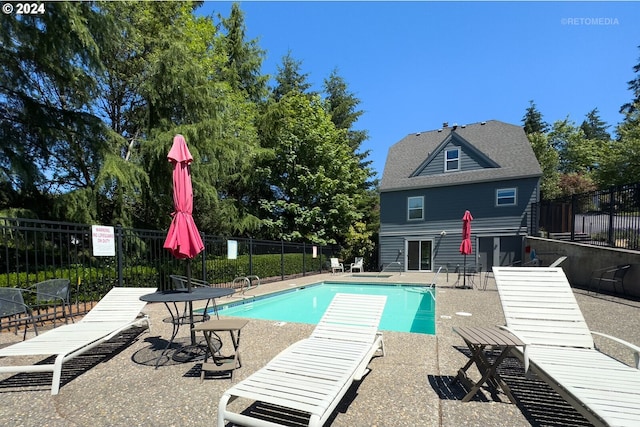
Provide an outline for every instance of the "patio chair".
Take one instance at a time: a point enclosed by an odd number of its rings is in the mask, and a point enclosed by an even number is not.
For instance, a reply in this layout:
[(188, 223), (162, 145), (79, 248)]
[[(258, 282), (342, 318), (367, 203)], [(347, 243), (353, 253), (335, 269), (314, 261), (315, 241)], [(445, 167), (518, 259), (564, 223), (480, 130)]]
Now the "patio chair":
[[(494, 267), (493, 269), (506, 322), (506, 329), (515, 335), (525, 344), (523, 348), (516, 347), (516, 354), (524, 363), (525, 373), (533, 372), (556, 391), (591, 423), (598, 426), (636, 426), (640, 417), (640, 347), (611, 336), (592, 331), (588, 328), (566, 276), (560, 267), (552, 268), (545, 267), (527, 268)], [(595, 346), (592, 335), (605, 337), (625, 346), (633, 352), (636, 366), (630, 366), (599, 351)]]
[[(31, 365), (8, 365), (0, 366), (0, 373), (33, 372), (53, 372), (51, 395), (58, 394), (63, 363), (109, 340), (124, 331), (133, 327), (149, 326), (148, 316), (140, 317), (140, 312), (144, 307), (146, 303), (140, 300), (141, 295), (156, 291), (152, 288), (128, 288), (118, 287), (110, 290), (80, 321), (55, 328), (29, 339), (0, 349), (0, 358), (7, 357), (13, 357), (18, 362), (28, 356), (47, 356), (45, 360), (37, 364)], [(56, 356), (52, 363), (45, 363), (51, 355)]]
[[(186, 291), (188, 288), (188, 283), (189, 279), (187, 276), (175, 275), (170, 275), (173, 284), (174, 290), (182, 290)], [(210, 300), (207, 300), (206, 304), (201, 314), (194, 314), (194, 321), (203, 322), (209, 320), (210, 316), (207, 314)], [(181, 324), (187, 323), (190, 321), (189, 308), (189, 302), (185, 302), (184, 307), (183, 314), (176, 319)], [(210, 287), (209, 283), (202, 280), (191, 278), (191, 285), (193, 288), (200, 287)], [(218, 315), (217, 306), (214, 301), (214, 311), (217, 317)]]
[(35, 292), (36, 297), (35, 301), (39, 311), (43, 307), (48, 309), (52, 305), (54, 310), (53, 319), (53, 325), (56, 326), (57, 314), (57, 309), (60, 305), (65, 323), (68, 323), (68, 316), (71, 317), (70, 284), (70, 279), (49, 279), (35, 284), (28, 288), (31, 292)]
[(6, 319), (9, 325), (14, 325), (16, 335), (20, 326), (24, 324), (24, 328), (23, 341), (25, 338), (30, 324), (32, 326), (36, 335), (38, 335), (36, 322), (47, 316), (44, 314), (37, 314), (30, 305), (26, 304), (24, 298), (25, 293), (31, 293), (27, 290), (18, 288), (0, 288), (0, 319)]
[(331, 258), (330, 257), (332, 274), (335, 274), (337, 270), (338, 271), (344, 272), (344, 266), (343, 264), (339, 262), (338, 258)]
[[(287, 419), (287, 410), (309, 414), (308, 426), (321, 427), (332, 414), (354, 381), (360, 381), (366, 372), (370, 360), (379, 350), (384, 356), (384, 345), (378, 327), (386, 301), (386, 296), (372, 295), (342, 294), (338, 293), (334, 298), (309, 338), (297, 342), (283, 351), (262, 368), (226, 391), (220, 399), (218, 411), (218, 426), (223, 427), (226, 420), (239, 425), (275, 426)], [(248, 414), (235, 412), (226, 405), (238, 398), (279, 406), (281, 418), (274, 417), (267, 421)]]
[(630, 264), (625, 264), (623, 265), (611, 266), (600, 269), (594, 270), (591, 277), (589, 288), (589, 293), (592, 287), (596, 286), (596, 292), (599, 294), (602, 284), (606, 285), (611, 284), (613, 288), (613, 292), (617, 293), (616, 285), (620, 285), (623, 294), (625, 293), (624, 286), (624, 278), (631, 266)]
[(354, 271), (354, 269), (356, 269), (360, 272), (363, 272), (363, 257), (355, 257), (354, 263), (351, 263), (350, 266), (349, 272), (353, 273)]

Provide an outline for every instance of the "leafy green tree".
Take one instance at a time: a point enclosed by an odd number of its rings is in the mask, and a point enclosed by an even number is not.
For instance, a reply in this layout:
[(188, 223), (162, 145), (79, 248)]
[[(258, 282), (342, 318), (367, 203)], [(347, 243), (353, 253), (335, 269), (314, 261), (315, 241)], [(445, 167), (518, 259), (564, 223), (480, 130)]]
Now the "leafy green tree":
[(601, 158), (602, 148), (602, 141), (591, 139), (587, 139), (581, 128), (568, 119), (554, 122), (551, 130), (548, 135), (550, 143), (558, 152), (560, 157), (559, 169), (561, 173), (579, 173), (590, 174), (597, 168)]
[(522, 120), (524, 128), (525, 133), (528, 135), (534, 133), (546, 133), (549, 127), (547, 123), (543, 121), (543, 116), (537, 109), (536, 105), (533, 100), (529, 100), (529, 105)]
[(640, 175), (640, 102), (632, 107), (626, 115), (624, 121), (618, 125), (617, 130), (618, 139), (611, 142), (602, 157), (602, 163), (598, 173), (599, 182), (603, 185), (607, 186), (616, 185), (622, 185), (637, 182)]
[(557, 198), (561, 193), (559, 185), (560, 175), (558, 171), (559, 161), (559, 157), (558, 153), (552, 146), (546, 134), (538, 132), (535, 132), (527, 135), (537, 159), (541, 167), (543, 174), (541, 180), (540, 189), (543, 200), (551, 200)]
[(279, 102), (270, 104), (263, 123), (269, 128), (268, 137), (265, 142), (273, 151), (274, 158), (263, 165), (269, 176), (269, 195), (261, 200), (261, 206), (264, 210), (268, 229), (271, 237), (293, 240), (305, 239), (319, 244), (338, 243), (349, 230), (350, 225), (360, 220), (362, 215), (356, 208), (361, 192), (361, 185), (367, 174), (361, 169), (357, 158), (353, 156), (345, 131), (336, 129), (318, 96), (310, 96), (290, 90)]

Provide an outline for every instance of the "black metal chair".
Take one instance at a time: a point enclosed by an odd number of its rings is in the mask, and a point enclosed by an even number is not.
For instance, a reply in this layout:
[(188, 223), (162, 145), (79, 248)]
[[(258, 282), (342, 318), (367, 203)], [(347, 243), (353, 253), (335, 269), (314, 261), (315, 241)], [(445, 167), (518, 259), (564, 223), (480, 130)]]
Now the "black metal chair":
[(16, 335), (20, 325), (24, 324), (24, 329), (23, 340), (25, 340), (29, 324), (31, 324), (36, 335), (38, 335), (37, 322), (43, 316), (35, 314), (32, 308), (25, 303), (23, 294), (30, 291), (18, 288), (0, 288), (0, 319), (7, 319), (8, 325), (14, 325)]
[(66, 324), (68, 323), (68, 317), (71, 317), (70, 284), (70, 279), (50, 279), (33, 284), (28, 290), (35, 293), (36, 297), (35, 302), (39, 314), (41, 308), (48, 308), (53, 305), (54, 310), (53, 325), (55, 328), (57, 317), (57, 308), (59, 304), (62, 309), (62, 314)]
[(617, 294), (617, 290), (616, 285), (620, 285), (623, 294), (625, 294), (624, 283), (624, 277), (631, 268), (631, 264), (624, 264), (622, 265), (612, 266), (599, 269), (593, 271), (589, 289), (591, 291), (592, 286), (596, 285), (596, 292), (600, 293), (600, 288), (603, 283), (607, 284), (611, 284), (613, 288), (613, 292)]

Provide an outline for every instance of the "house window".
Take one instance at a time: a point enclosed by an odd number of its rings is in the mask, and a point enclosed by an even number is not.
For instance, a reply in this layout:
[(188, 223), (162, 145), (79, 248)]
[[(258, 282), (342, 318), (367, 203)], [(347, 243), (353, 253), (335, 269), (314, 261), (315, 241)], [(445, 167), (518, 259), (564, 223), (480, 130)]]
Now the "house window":
[(424, 197), (420, 196), (421, 197), (408, 197), (408, 220), (422, 220), (424, 217)]
[(517, 202), (517, 196), (516, 198), (517, 193), (516, 188), (507, 188), (503, 189), (496, 189), (496, 206), (515, 206)]
[(451, 149), (447, 149), (445, 152), (445, 172), (456, 171), (460, 170), (460, 152), (459, 148), (455, 148)]

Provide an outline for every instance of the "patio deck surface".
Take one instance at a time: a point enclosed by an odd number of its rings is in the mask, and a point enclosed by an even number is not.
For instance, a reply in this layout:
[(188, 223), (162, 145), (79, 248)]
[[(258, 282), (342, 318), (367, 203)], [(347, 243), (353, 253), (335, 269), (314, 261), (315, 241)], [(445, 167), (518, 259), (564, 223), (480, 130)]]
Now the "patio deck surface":
[[(526, 380), (516, 359), (508, 358), (500, 371), (519, 402), (515, 406), (502, 392), (492, 395), (486, 387), (468, 403), (460, 402), (466, 391), (459, 385), (449, 386), (451, 380), (468, 359), (468, 352), (461, 338), (452, 331), (453, 326), (487, 326), (505, 324), (495, 284), (490, 280), (486, 291), (454, 288), (455, 276), (440, 274), (438, 278), (436, 304), (437, 336), (391, 332), (384, 332), (386, 356), (373, 358), (369, 366), (371, 371), (362, 382), (354, 384), (328, 424), (336, 427), (385, 426), (514, 426), (547, 425), (581, 426), (590, 425), (546, 385), (536, 380)], [(154, 370), (155, 357), (163, 349), (172, 327), (163, 321), (168, 315), (163, 304), (149, 304), (144, 311), (150, 315), (152, 326), (150, 331), (127, 334), (65, 364), (60, 392), (58, 396), (50, 396), (51, 374), (0, 374), (0, 424), (9, 426), (168, 426), (196, 426), (215, 425), (219, 397), (231, 385), (230, 380), (208, 377), (201, 383), (199, 364), (170, 362)], [(278, 326), (274, 321), (251, 320), (242, 331), (241, 348), (243, 367), (235, 372), (233, 382), (243, 379), (261, 367), (290, 344), (309, 335), (314, 325), (290, 323)], [(640, 345), (640, 304), (622, 299), (589, 295), (577, 289), (576, 296), (591, 329), (610, 334)], [(263, 285), (252, 293), (273, 291), (324, 280), (344, 280), (366, 282), (370, 278), (323, 274)], [(431, 279), (432, 273), (405, 273), (375, 280), (393, 283), (424, 283)], [(633, 356), (617, 346), (597, 340), (601, 349), (628, 363), (633, 363)], [(0, 346), (19, 341), (22, 333), (5, 332), (0, 334)], [(188, 329), (183, 327), (178, 335), (184, 343), (188, 338)], [(229, 348), (228, 336), (223, 349)], [(472, 313), (462, 317), (458, 312)]]

